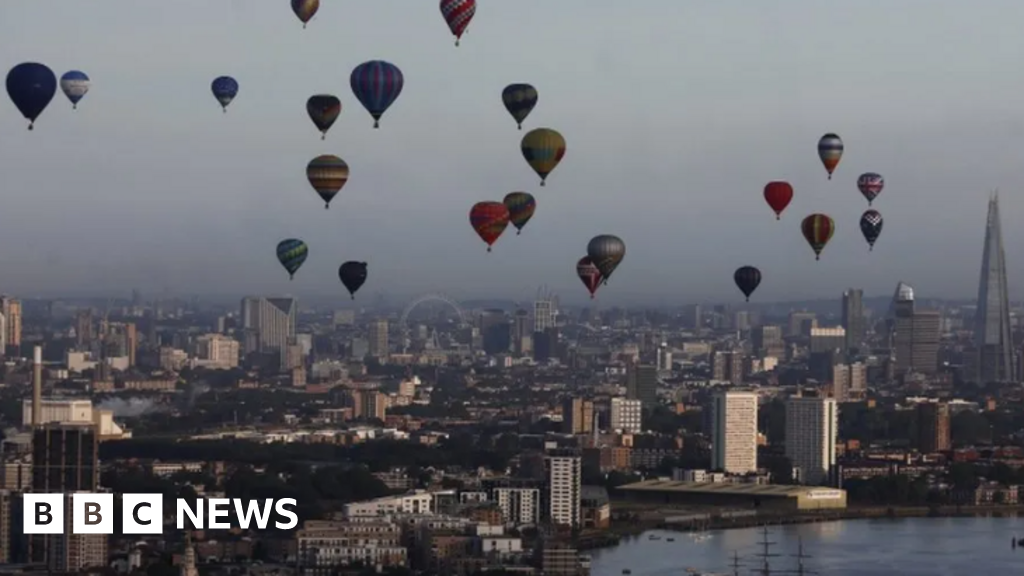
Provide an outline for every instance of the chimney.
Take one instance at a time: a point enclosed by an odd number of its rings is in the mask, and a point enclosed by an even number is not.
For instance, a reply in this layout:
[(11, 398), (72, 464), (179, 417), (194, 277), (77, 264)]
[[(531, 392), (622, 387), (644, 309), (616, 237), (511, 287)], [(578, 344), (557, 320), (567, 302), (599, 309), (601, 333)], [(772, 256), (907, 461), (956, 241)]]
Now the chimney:
[(41, 422), (42, 370), (42, 349), (39, 345), (34, 347), (33, 370), (33, 385), (32, 408), (32, 426), (36, 427), (42, 424)]

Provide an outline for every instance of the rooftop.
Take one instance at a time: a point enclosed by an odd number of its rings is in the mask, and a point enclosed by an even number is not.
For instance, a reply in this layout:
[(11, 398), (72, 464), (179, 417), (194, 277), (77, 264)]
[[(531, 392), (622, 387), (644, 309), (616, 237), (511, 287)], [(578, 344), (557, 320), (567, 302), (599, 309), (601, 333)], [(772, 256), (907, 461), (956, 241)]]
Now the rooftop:
[(693, 492), (759, 496), (796, 497), (816, 492), (833, 491), (838, 489), (820, 487), (789, 485), (755, 484), (712, 482), (697, 483), (667, 480), (648, 480), (618, 487), (618, 490), (662, 492)]

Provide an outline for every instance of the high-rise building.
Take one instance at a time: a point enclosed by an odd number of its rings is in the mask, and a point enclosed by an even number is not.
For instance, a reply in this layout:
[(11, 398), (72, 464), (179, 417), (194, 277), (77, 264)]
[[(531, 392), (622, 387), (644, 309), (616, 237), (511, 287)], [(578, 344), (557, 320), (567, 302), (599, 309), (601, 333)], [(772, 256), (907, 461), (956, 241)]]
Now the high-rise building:
[(134, 367), (136, 364), (136, 358), (138, 343), (138, 337), (136, 323), (124, 323), (124, 345), (129, 367)]
[(846, 352), (847, 335), (844, 328), (840, 327), (812, 327), (809, 333), (809, 345), (811, 353), (822, 352), (830, 350), (840, 350), (841, 354)]
[(554, 302), (550, 299), (545, 298), (535, 301), (534, 306), (534, 321), (533, 332), (543, 332), (549, 328), (555, 327), (556, 312)]
[(867, 371), (864, 363), (857, 362), (848, 364), (842, 363), (832, 365), (832, 397), (839, 402), (845, 402), (857, 399), (862, 399), (867, 389)]
[(770, 357), (783, 358), (785, 355), (785, 344), (781, 327), (776, 325), (761, 325), (753, 329), (751, 335), (753, 351), (755, 355), (762, 358), (772, 356)]
[(865, 335), (865, 319), (863, 305), (863, 290), (851, 288), (844, 292), (842, 298), (842, 326), (846, 332), (846, 350), (857, 350), (863, 343)]
[(818, 326), (816, 314), (812, 312), (802, 311), (795, 311), (790, 313), (789, 318), (789, 323), (787, 335), (791, 337), (804, 336), (809, 336), (811, 328)]
[(581, 525), (582, 458), (578, 452), (571, 450), (556, 450), (549, 453), (545, 458), (548, 497), (547, 516), (550, 523), (554, 525), (577, 527)]
[(197, 337), (195, 345), (195, 351), (196, 365), (214, 369), (229, 369), (237, 367), (239, 362), (239, 343), (223, 334), (211, 333)]
[(721, 382), (727, 382), (737, 385), (741, 385), (745, 379), (746, 373), (746, 357), (741, 350), (721, 350), (715, 352), (712, 357), (712, 376), (713, 380)]
[(1006, 263), (1002, 237), (997, 194), (993, 194), (989, 202), (974, 329), (974, 338), (977, 357), (975, 364), (975, 381), (980, 384), (991, 382), (1010, 382), (1015, 381), (1008, 295)]
[(610, 406), (610, 429), (628, 434), (633, 434), (642, 432), (642, 404), (640, 400), (617, 397), (611, 399)]
[(2, 304), (2, 312), (5, 319), (5, 345), (14, 348), (20, 348), (22, 337), (22, 306), (20, 300), (10, 296), (0, 296), (0, 304)]
[(819, 485), (827, 483), (836, 464), (836, 441), (838, 429), (838, 413), (836, 400), (831, 398), (791, 398), (786, 401), (785, 416), (785, 454), (798, 473), (797, 478), (802, 484)]
[(369, 327), (369, 335), (368, 339), (369, 355), (375, 358), (387, 358), (389, 355), (389, 322), (385, 319), (379, 319), (372, 322)]
[(295, 298), (282, 297), (268, 298), (264, 297), (244, 297), (241, 306), (242, 329), (252, 331), (255, 335), (258, 353), (279, 353), (281, 366), (285, 365), (288, 347), (295, 337), (296, 331), (297, 302)]
[(92, 309), (86, 309), (77, 311), (76, 320), (76, 332), (77, 346), (81, 348), (90, 346), (95, 336)]
[(566, 434), (589, 434), (593, 432), (594, 428), (594, 403), (590, 400), (586, 400), (582, 398), (565, 398), (562, 403), (563, 429)]
[(493, 497), (502, 513), (503, 520), (507, 523), (518, 526), (525, 525), (538, 525), (540, 520), (541, 500), (539, 488), (525, 487), (498, 487), (493, 490)]
[(481, 335), (484, 352), (491, 355), (508, 353), (512, 345), (512, 326), (505, 312), (499, 309), (489, 309), (481, 312), (479, 317), (478, 328)]
[(938, 354), (941, 331), (941, 317), (938, 311), (916, 310), (913, 289), (901, 281), (897, 288), (891, 308), (891, 312), (894, 328), (893, 339), (896, 371), (903, 373), (910, 371), (926, 374), (934, 374), (938, 368)]
[(532, 354), (533, 348), (533, 341), (529, 315), (528, 311), (521, 309), (517, 310), (513, 318), (512, 335), (512, 350), (518, 357), (528, 356)]
[(948, 404), (933, 401), (919, 403), (916, 408), (916, 421), (918, 449), (921, 453), (928, 454), (949, 450), (951, 446), (950, 425), (950, 413)]
[(712, 469), (729, 473), (743, 474), (757, 471), (758, 407), (758, 394), (751, 392), (725, 391), (714, 395), (712, 411)]
[(657, 389), (658, 383), (658, 371), (656, 366), (630, 363), (627, 369), (627, 398), (641, 401), (643, 407), (650, 409), (656, 407), (658, 403)]

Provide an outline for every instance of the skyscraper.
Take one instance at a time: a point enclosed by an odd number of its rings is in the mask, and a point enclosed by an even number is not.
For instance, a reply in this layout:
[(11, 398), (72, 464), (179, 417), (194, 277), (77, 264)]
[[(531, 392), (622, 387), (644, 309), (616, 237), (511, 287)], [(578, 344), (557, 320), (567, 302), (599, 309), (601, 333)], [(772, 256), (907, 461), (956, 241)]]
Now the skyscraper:
[(553, 301), (548, 298), (542, 298), (534, 302), (534, 332), (542, 332), (555, 326), (555, 310)]
[(657, 386), (658, 388), (658, 372), (656, 366), (648, 365), (631, 364), (627, 368), (627, 398), (636, 400), (640, 400), (644, 408), (652, 409), (658, 405)]
[(916, 310), (913, 289), (901, 281), (897, 286), (890, 310), (890, 314), (893, 327), (893, 342), (896, 370), (901, 373), (911, 371), (923, 374), (934, 374), (938, 368), (938, 355), (941, 327), (941, 318), (938, 311)]
[(836, 400), (831, 398), (791, 398), (786, 401), (785, 414), (785, 451), (792, 464), (799, 472), (798, 480), (803, 484), (821, 485), (830, 479), (832, 470), (836, 463), (836, 440), (838, 428), (838, 413)]
[(378, 358), (387, 358), (389, 355), (389, 322), (385, 319), (378, 319), (371, 323), (369, 327), (369, 355)]
[(2, 304), (2, 312), (6, 321), (5, 332), (5, 345), (7, 346), (20, 348), (21, 344), (22, 330), (22, 308), (20, 300), (10, 296), (1, 296), (0, 301)]
[(855, 350), (860, 347), (863, 341), (865, 333), (865, 321), (863, 307), (863, 291), (860, 289), (853, 289), (851, 288), (843, 293), (842, 302), (842, 325), (846, 332), (846, 348), (849, 350)]
[(997, 195), (993, 193), (989, 202), (974, 330), (974, 338), (977, 356), (975, 367), (975, 378), (977, 383), (1014, 381), (1012, 341), (1010, 334), (1006, 263), (1002, 239)]
[(712, 469), (729, 473), (744, 474), (757, 471), (758, 409), (758, 395), (753, 392), (725, 391), (715, 395), (713, 400), (712, 421)]
[(241, 310), (242, 328), (255, 334), (258, 351), (262, 353), (276, 352), (280, 354), (281, 364), (284, 365), (288, 348), (296, 332), (297, 301), (293, 298), (282, 297), (278, 298), (254, 297), (247, 297), (242, 300)]

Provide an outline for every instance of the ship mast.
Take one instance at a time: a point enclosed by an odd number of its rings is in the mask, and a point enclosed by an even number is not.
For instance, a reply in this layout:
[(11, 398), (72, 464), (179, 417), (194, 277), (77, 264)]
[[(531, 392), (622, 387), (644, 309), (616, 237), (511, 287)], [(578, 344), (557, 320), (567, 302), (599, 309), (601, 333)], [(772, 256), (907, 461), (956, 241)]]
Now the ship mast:
[(797, 568), (795, 572), (799, 576), (818, 574), (816, 571), (806, 570), (803, 560), (813, 557), (804, 553), (802, 537), (798, 539), (798, 550), (797, 554), (791, 556), (797, 559)]
[(740, 561), (738, 553), (735, 550), (733, 553), (733, 560), (731, 566), (733, 570), (733, 576), (740, 576), (740, 569), (742, 565)]
[(756, 556), (761, 559), (761, 568), (753, 572), (762, 576), (770, 576), (771, 572), (769, 559), (781, 556), (778, 554), (771, 553), (771, 547), (777, 543), (768, 540), (768, 528), (766, 524), (763, 528), (763, 540), (759, 543), (763, 551)]

